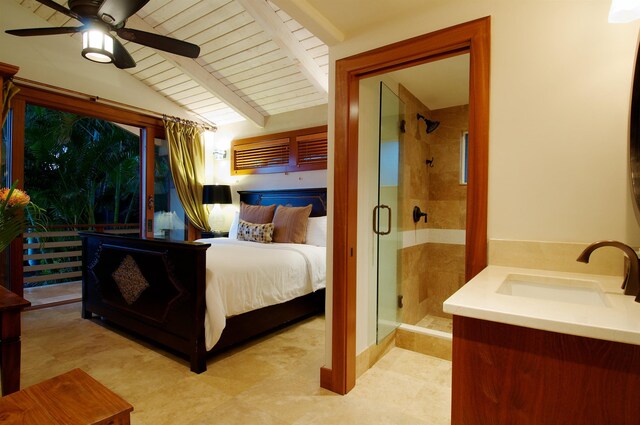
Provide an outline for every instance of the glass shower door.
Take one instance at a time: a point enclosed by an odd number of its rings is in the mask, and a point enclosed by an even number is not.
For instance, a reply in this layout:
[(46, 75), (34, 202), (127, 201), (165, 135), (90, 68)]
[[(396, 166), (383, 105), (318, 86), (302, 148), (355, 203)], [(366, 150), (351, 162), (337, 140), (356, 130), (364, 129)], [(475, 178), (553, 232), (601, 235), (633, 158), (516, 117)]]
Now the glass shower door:
[(403, 124), (404, 112), (404, 104), (391, 89), (381, 82), (380, 87), (379, 146), (378, 199), (378, 204), (374, 209), (374, 231), (377, 235), (377, 342), (379, 343), (399, 325), (399, 285), (401, 236), (399, 229), (400, 218), (399, 187), (399, 171), (401, 128)]

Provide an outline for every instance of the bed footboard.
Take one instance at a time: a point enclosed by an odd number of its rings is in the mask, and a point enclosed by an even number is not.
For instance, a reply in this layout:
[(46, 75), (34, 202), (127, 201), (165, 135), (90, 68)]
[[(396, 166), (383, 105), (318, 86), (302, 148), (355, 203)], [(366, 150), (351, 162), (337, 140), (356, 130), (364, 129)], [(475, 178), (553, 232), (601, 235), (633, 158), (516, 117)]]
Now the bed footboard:
[[(95, 314), (126, 330), (189, 357), (191, 371), (198, 373), (205, 372), (207, 352), (205, 344), (204, 321), (206, 306), (206, 251), (210, 244), (191, 242), (178, 242), (133, 238), (106, 234), (81, 232), (83, 254), (82, 317), (89, 320)], [(324, 311), (325, 291), (323, 289), (280, 304), (266, 307), (229, 318), (219, 341), (209, 353), (219, 352), (263, 334)]]
[(204, 337), (206, 250), (210, 244), (179, 242), (133, 238), (114, 235), (83, 232), (81, 236), (83, 248), (82, 318), (89, 319), (96, 314), (130, 331), (168, 347), (189, 357), (191, 370), (197, 373), (206, 371), (206, 351)]

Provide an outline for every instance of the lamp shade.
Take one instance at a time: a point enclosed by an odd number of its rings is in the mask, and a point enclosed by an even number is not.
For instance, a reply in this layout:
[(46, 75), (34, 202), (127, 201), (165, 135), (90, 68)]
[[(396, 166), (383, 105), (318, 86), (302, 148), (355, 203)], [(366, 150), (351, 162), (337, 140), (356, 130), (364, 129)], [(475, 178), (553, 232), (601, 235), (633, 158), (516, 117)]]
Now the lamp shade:
[(229, 185), (203, 185), (203, 204), (228, 204), (232, 203), (231, 190)]

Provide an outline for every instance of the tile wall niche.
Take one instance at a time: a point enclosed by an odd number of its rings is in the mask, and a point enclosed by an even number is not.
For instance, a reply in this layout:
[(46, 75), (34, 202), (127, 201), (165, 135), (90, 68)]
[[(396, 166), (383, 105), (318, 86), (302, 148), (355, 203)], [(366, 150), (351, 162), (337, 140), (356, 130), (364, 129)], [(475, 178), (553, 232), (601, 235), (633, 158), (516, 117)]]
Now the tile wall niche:
[[(405, 105), (406, 131), (400, 151), (400, 202), (402, 214), (401, 224), (403, 233), (418, 233), (436, 229), (466, 230), (466, 185), (459, 184), (460, 162), (460, 142), (462, 134), (468, 127), (468, 105), (458, 106), (431, 111), (404, 87), (400, 85), (399, 96)], [(444, 317), (450, 316), (442, 311), (442, 302), (464, 284), (464, 262), (465, 248), (463, 244), (445, 243), (435, 243), (426, 239), (413, 237), (421, 243), (404, 245), (400, 253), (400, 292), (403, 296), (402, 323), (416, 324), (427, 314)], [(437, 130), (427, 135), (425, 123), (416, 119), (418, 113), (441, 122)], [(418, 206), (428, 214), (428, 222), (413, 223), (412, 214), (414, 206)], [(427, 165), (425, 160), (434, 158), (433, 167)]]

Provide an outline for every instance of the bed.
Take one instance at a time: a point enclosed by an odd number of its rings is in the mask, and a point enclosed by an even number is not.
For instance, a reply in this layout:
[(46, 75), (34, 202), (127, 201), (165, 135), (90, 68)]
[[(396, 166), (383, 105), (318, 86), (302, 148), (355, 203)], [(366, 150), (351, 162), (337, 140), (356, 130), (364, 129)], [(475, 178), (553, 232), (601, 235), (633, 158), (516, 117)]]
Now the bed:
[[(324, 312), (326, 267), (319, 262), (318, 250), (326, 254), (326, 248), (287, 244), (262, 244), (225, 238), (203, 239), (196, 242), (176, 242), (164, 240), (135, 238), (106, 234), (81, 232), (83, 248), (83, 283), (82, 318), (91, 319), (96, 315), (129, 331), (170, 349), (189, 358), (191, 371), (198, 373), (205, 371), (207, 354), (215, 353), (291, 323)], [(257, 262), (268, 263), (270, 256), (301, 255), (308, 266), (309, 280), (307, 288), (276, 290), (275, 294), (253, 296), (253, 298), (272, 298), (265, 306), (255, 305), (248, 311), (243, 311), (244, 307), (235, 307), (228, 302), (235, 294), (230, 290), (217, 290), (212, 279), (231, 282), (250, 279), (250, 286), (261, 287), (260, 282), (242, 276), (224, 277), (234, 268), (241, 273), (251, 259), (242, 252), (242, 244), (248, 245)], [(251, 205), (280, 205), (298, 207), (312, 205), (310, 217), (326, 216), (326, 189), (298, 189), (294, 190), (240, 191), (241, 202)], [(211, 293), (220, 292), (227, 296), (212, 302)], [(234, 298), (252, 299), (251, 293), (242, 288), (243, 295)], [(304, 257), (299, 251), (310, 251), (309, 255)], [(235, 265), (230, 265), (234, 258), (241, 260)], [(283, 253), (273, 253), (273, 249), (283, 249)]]

